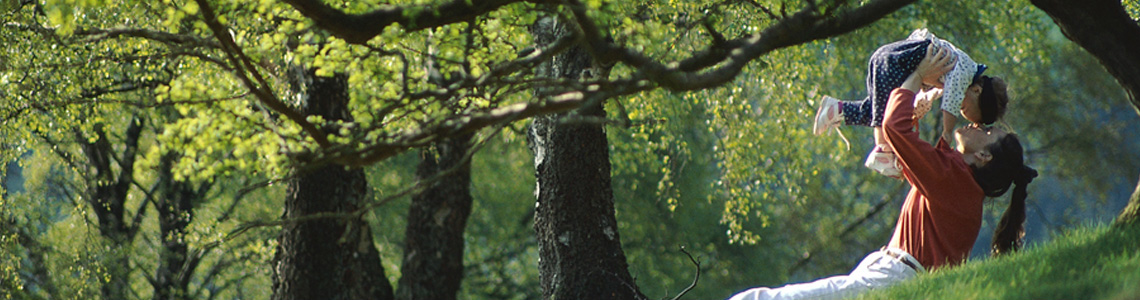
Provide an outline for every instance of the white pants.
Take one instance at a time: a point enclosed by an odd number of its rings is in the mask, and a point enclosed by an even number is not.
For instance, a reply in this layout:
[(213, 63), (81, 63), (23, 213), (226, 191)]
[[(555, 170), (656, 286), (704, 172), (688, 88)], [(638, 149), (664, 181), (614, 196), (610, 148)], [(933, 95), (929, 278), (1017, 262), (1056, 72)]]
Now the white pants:
[[(786, 285), (775, 289), (761, 287), (747, 290), (732, 296), (730, 300), (796, 299), (841, 299), (853, 297), (872, 289), (886, 287), (910, 278), (916, 276), (918, 271), (904, 263), (902, 259), (910, 261), (921, 269), (922, 267), (914, 258), (902, 250), (894, 249), (886, 249), (870, 253), (849, 275), (841, 275), (820, 279), (812, 282)], [(900, 257), (896, 258), (888, 255), (888, 251)]]

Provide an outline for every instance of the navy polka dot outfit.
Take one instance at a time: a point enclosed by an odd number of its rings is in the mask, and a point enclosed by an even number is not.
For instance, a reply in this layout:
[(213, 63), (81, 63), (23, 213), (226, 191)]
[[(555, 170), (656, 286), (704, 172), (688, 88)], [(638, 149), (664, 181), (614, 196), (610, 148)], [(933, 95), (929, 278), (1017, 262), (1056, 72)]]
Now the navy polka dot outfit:
[(899, 87), (914, 70), (926, 54), (927, 46), (933, 43), (936, 49), (947, 49), (951, 55), (955, 57), (955, 67), (939, 79), (943, 84), (941, 100), (941, 109), (961, 119), (960, 109), (967, 89), (973, 81), (986, 67), (973, 61), (968, 55), (947, 41), (936, 37), (924, 28), (915, 30), (907, 39), (882, 46), (873, 53), (869, 62), (867, 81), (868, 97), (863, 100), (853, 101), (841, 101), (841, 110), (847, 125), (859, 125), (877, 127), (882, 125), (886, 104), (889, 99), (890, 92)]
[(931, 40), (913, 40), (909, 39), (888, 44), (877, 49), (872, 55), (869, 61), (866, 82), (868, 97), (862, 100), (852, 101), (841, 101), (842, 111), (846, 125), (859, 125), (877, 127), (881, 126), (884, 120), (885, 109), (891, 92), (896, 88), (900, 87), (905, 80), (917, 67), (926, 54), (927, 47), (931, 44)]

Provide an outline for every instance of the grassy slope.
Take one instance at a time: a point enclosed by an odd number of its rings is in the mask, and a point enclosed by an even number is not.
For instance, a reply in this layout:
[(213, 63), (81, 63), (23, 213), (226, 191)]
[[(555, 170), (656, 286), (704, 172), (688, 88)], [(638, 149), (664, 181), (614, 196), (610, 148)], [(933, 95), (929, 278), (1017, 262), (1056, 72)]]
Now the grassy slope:
[(1101, 226), (1094, 228), (1076, 229), (1046, 244), (1038, 245), (1006, 257), (969, 262), (954, 268), (925, 275), (892, 288), (869, 293), (859, 299), (1134, 299), (1140, 299), (1140, 226), (1118, 228)]

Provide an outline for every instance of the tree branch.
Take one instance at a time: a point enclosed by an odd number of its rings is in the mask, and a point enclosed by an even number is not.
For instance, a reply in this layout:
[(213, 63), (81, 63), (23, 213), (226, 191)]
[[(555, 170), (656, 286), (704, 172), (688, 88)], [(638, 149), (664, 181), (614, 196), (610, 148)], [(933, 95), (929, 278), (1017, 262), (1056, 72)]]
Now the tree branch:
[(521, 0), (456, 0), (438, 5), (414, 5), (403, 7), (396, 6), (378, 9), (364, 14), (354, 15), (345, 13), (318, 0), (283, 0), (302, 14), (315, 22), (317, 26), (329, 32), (333, 35), (354, 44), (363, 44), (383, 31), (389, 25), (398, 24), (407, 31), (415, 31), (469, 20), (473, 18), (495, 10), (503, 6), (515, 3), (528, 2)]
[(1120, 1), (1107, 1), (1103, 0), (1091, 1), (1031, 0), (1032, 4), (1048, 14), (1068, 38), (1097, 58), (1100, 62), (1117, 80), (1125, 89), (1132, 104), (1140, 111), (1140, 58), (1135, 54), (1140, 53), (1140, 24), (1131, 18)]
[[(449, 168), (441, 171), (428, 178), (421, 179), (411, 186), (373, 202), (363, 205), (351, 212), (333, 212), (315, 213), (297, 217), (268, 221), (257, 221), (247, 222), (230, 231), (222, 240), (210, 243), (206, 247), (214, 247), (225, 241), (232, 240), (249, 230), (257, 228), (279, 226), (301, 222), (317, 220), (352, 218), (358, 218), (362, 215), (372, 211), (396, 199), (404, 197), (423, 190), (431, 186), (464, 168), (474, 155), (479, 151), (506, 126), (499, 126), (493, 133), (473, 144), (462, 158), (455, 164)], [(311, 164), (293, 176), (319, 166)], [(258, 188), (252, 186), (249, 188)]]
[[(865, 214), (861, 217), (846, 225), (845, 227), (835, 238), (840, 240), (844, 239), (859, 227), (879, 214), (887, 205), (896, 199), (890, 196), (898, 194), (905, 190), (909, 185), (900, 182), (896, 184), (895, 192), (887, 193)], [(808, 255), (799, 260), (788, 269), (789, 274), (797, 271), (807, 265), (814, 257), (813, 253), (818, 252), (822, 246), (816, 245), (809, 250)]]
[[(585, 39), (596, 59), (603, 60), (616, 60), (639, 69), (639, 75), (669, 90), (684, 91), (714, 87), (727, 83), (738, 75), (747, 63), (774, 50), (839, 35), (867, 25), (915, 1), (911, 0), (875, 0), (851, 10), (835, 13), (821, 14), (813, 4), (791, 15), (783, 18), (763, 31), (746, 38), (730, 40), (695, 54), (687, 59), (666, 64), (657, 61), (641, 53), (617, 45), (605, 39), (603, 33), (587, 15), (585, 5), (575, 0), (569, 0), (568, 5), (577, 20)], [(719, 66), (710, 70), (704, 70), (714, 66)]]
[(169, 85), (169, 80), (139, 80), (135, 81), (129, 80), (124, 80), (122, 81), (116, 82), (109, 86), (101, 87), (96, 87), (83, 90), (80, 95), (85, 98), (96, 98), (108, 94), (134, 91), (142, 89), (152, 89), (162, 85)]
[(333, 162), (349, 166), (364, 166), (390, 157), (412, 148), (422, 146), (443, 138), (473, 131), (496, 124), (503, 124), (535, 116), (570, 111), (596, 99), (606, 99), (622, 95), (626, 95), (642, 91), (649, 87), (644, 84), (631, 83), (615, 85), (610, 89), (603, 90), (597, 83), (584, 89), (591, 92), (581, 92), (573, 91), (555, 95), (547, 100), (531, 103), (518, 103), (481, 112), (462, 114), (420, 130), (406, 130), (391, 141), (377, 144), (360, 151), (353, 151), (333, 156)]
[[(125, 134), (123, 144), (124, 149), (120, 160), (119, 158), (119, 173), (114, 186), (118, 194), (125, 195), (128, 193), (134, 179), (134, 163), (137, 157), (138, 144), (141, 136), (143, 119), (136, 115), (132, 117)], [(129, 232), (128, 235), (133, 237), (138, 230), (146, 209), (148, 201), (142, 201), (140, 207), (135, 211), (135, 215), (131, 223), (124, 224)]]
[(701, 265), (683, 246), (680, 247), (680, 251), (685, 254), (694, 265), (696, 269), (694, 278), (692, 283), (678, 294), (670, 300), (678, 300), (694, 288), (698, 284), (700, 276), (701, 270)]
[[(212, 6), (205, 0), (197, 0), (204, 21), (213, 33), (216, 39), (221, 42), (222, 48), (226, 53), (234, 67), (235, 73), (243, 84), (264, 104), (270, 109), (282, 114), (291, 121), (295, 122), (323, 148), (332, 146), (324, 132), (311, 123), (299, 112), (289, 107), (274, 94), (272, 89), (260, 74), (255, 66), (233, 39), (226, 26), (220, 23), (217, 18)], [(251, 81), (250, 75), (254, 76)]]
[[(216, 49), (221, 48), (221, 45), (216, 41), (209, 40), (195, 35), (187, 34), (178, 34), (155, 30), (138, 28), (111, 28), (107, 29), (97, 28), (85, 28), (76, 30), (71, 34), (79, 38), (80, 43), (90, 43), (123, 37), (128, 37), (141, 38), (158, 42), (168, 45), (173, 45), (193, 47), (202, 47)], [(58, 35), (55, 28), (49, 28), (41, 26), (37, 24), (32, 25), (19, 23), (7, 23), (2, 26), (20, 30), (33, 32), (56, 40), (62, 42), (63, 38)]]
[[(415, 128), (371, 138), (364, 147), (343, 145), (327, 147), (316, 153), (296, 152), (293, 157), (302, 163), (319, 165), (330, 163), (352, 166), (362, 166), (440, 139), (497, 124), (507, 123), (543, 114), (570, 111), (594, 100), (605, 99), (660, 87), (676, 91), (695, 90), (723, 85), (739, 75), (748, 63), (773, 50), (841, 34), (866, 25), (915, 1), (911, 0), (874, 0), (864, 5), (846, 10), (830, 10), (821, 13), (816, 5), (809, 5), (795, 13), (779, 19), (776, 24), (759, 33), (743, 38), (725, 40), (714, 31), (710, 31), (716, 41), (709, 48), (681, 61), (666, 63), (660, 62), (644, 54), (618, 45), (608, 38), (588, 15), (586, 5), (575, 0), (565, 2), (578, 26), (561, 47), (585, 42), (588, 51), (603, 64), (620, 62), (636, 68), (637, 72), (630, 78), (587, 84), (574, 81), (557, 88), (557, 92), (538, 96), (543, 100), (460, 114), (430, 122), (423, 122)], [(350, 15), (315, 0), (284, 0), (335, 36), (356, 43), (364, 43), (391, 24), (398, 24), (412, 30), (464, 21), (502, 6), (522, 1), (488, 0), (455, 1), (436, 6), (389, 7), (360, 15)], [(402, 100), (421, 98), (450, 98), (460, 90), (497, 83), (511, 85), (505, 78), (536, 62), (548, 59), (549, 53), (531, 53), (477, 78), (464, 77), (449, 86), (401, 96)], [(241, 52), (224, 33), (224, 28), (212, 17), (213, 11), (203, 0), (199, 0), (208, 23), (236, 65), (246, 64), (239, 58), (233, 57)], [(274, 108), (276, 99), (251, 88), (253, 92), (275, 111), (288, 112), (288, 107)], [(252, 87), (256, 85), (247, 78), (241, 78)]]
[[(542, 114), (568, 111), (579, 108), (587, 96), (593, 99), (631, 94), (647, 89), (649, 85), (619, 82), (616, 84), (597, 84), (587, 85), (580, 89), (590, 91), (589, 94), (577, 93), (567, 93), (563, 95), (541, 96), (554, 99), (541, 100), (531, 103), (518, 103), (502, 107), (472, 111), (465, 114), (457, 114), (430, 125), (424, 126), (422, 130), (407, 130), (392, 135), (377, 142), (370, 140), (362, 143), (371, 145), (360, 148), (343, 146), (320, 153), (293, 153), (301, 161), (314, 165), (334, 163), (350, 166), (362, 166), (451, 135), (474, 131), (491, 125), (516, 121)], [(575, 40), (575, 36), (566, 36), (545, 47), (524, 52), (519, 59), (493, 67), (485, 75), (474, 78), (464, 77), (444, 88), (425, 91), (404, 96), (404, 100), (430, 98), (451, 98), (460, 90), (488, 83), (517, 72), (529, 69), (538, 64), (551, 58), (572, 46)], [(380, 109), (382, 116), (400, 107), (401, 101), (392, 101), (394, 105)], [(569, 85), (564, 81), (548, 81), (550, 85), (563, 87)], [(377, 128), (368, 128), (361, 132), (369, 132)], [(380, 123), (377, 127), (383, 126), (388, 123)], [(535, 82), (524, 82), (524, 86)]]
[(170, 45), (178, 45), (196, 47), (203, 47), (217, 49), (222, 47), (217, 41), (202, 38), (198, 36), (186, 34), (176, 34), (154, 30), (134, 28), (113, 28), (107, 29), (91, 28), (76, 30), (74, 34), (84, 36), (83, 42), (96, 42), (108, 39), (123, 37), (131, 37), (142, 38)]
[(25, 102), (15, 109), (0, 117), (0, 122), (4, 122), (10, 120), (14, 120), (28, 110), (33, 109), (43, 111), (48, 111), (52, 108), (76, 105), (101, 104), (116, 104), (141, 108), (151, 108), (181, 105), (207, 104), (225, 101), (231, 101), (240, 99), (249, 95), (249, 92), (222, 98), (203, 99), (199, 99), (179, 101), (153, 102), (147, 103), (128, 100), (106, 99), (78, 99), (30, 103)]

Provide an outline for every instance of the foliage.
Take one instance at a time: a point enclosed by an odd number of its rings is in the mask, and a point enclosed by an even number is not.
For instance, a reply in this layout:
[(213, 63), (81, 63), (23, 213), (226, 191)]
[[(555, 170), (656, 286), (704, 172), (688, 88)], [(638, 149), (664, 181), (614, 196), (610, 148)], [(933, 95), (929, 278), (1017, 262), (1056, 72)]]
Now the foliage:
[[(652, 224), (646, 235), (634, 236), (627, 232), (642, 232), (634, 225), (621, 229), (632, 261), (637, 261), (642, 239), (657, 257), (676, 257), (678, 242), (660, 234), (677, 231), (664, 226), (687, 229), (669, 236), (698, 236), (702, 218), (681, 214), (688, 207), (723, 206), (720, 232), (727, 232), (729, 241), (753, 243), (751, 258), (728, 261), (725, 241), (705, 243), (708, 255), (717, 257), (713, 270), (724, 271), (722, 279), (713, 271), (697, 289), (725, 284), (728, 291), (756, 285), (774, 285), (846, 272), (863, 255), (878, 248), (888, 239), (905, 184), (868, 173), (858, 164), (869, 147), (869, 129), (843, 128), (853, 143), (848, 151), (834, 133), (816, 138), (808, 133), (818, 97), (824, 94), (855, 100), (865, 95), (863, 83), (866, 57), (879, 45), (904, 37), (913, 29), (923, 27), (963, 47), (976, 59), (991, 66), (990, 73), (1008, 79), (1015, 103), (1005, 122), (1026, 139), (1030, 162), (1066, 187), (1058, 191), (1043, 183), (1033, 187), (1041, 218), (1030, 217), (1031, 242), (1048, 239), (1049, 231), (1080, 224), (1091, 210), (1101, 217), (1115, 212), (1096, 209), (1119, 190), (1130, 186), (1136, 168), (1113, 168), (1102, 164), (1137, 164), (1126, 152), (1136, 146), (1123, 126), (1137, 121), (1119, 88), (1089, 56), (1063, 38), (1044, 15), (1024, 2), (965, 2), (912, 5), (885, 19), (847, 35), (773, 52), (727, 87), (680, 95), (640, 96), (621, 103), (632, 119), (646, 119), (645, 125), (610, 131), (615, 145), (615, 173), (646, 178), (626, 184), (616, 175), (620, 219), (629, 218), (631, 224)], [(685, 285), (688, 265), (683, 259), (655, 260), (649, 273), (674, 279), (655, 289), (659, 280), (639, 280), (646, 291), (679, 289)], [(670, 173), (716, 163), (719, 176), (704, 181), (711, 186), (705, 196), (677, 198), (669, 190), (689, 182), (681, 191), (699, 191), (685, 175)], [(670, 222), (645, 218), (622, 209), (622, 199), (652, 199), (651, 203), (632, 205), (639, 211), (648, 205), (672, 216)], [(939, 120), (927, 120), (925, 137), (933, 136)], [(715, 137), (715, 144), (695, 144), (692, 136)], [(1104, 141), (1121, 141), (1121, 147), (1100, 147)], [(997, 200), (995, 213), (1000, 214), (1004, 201)], [(683, 49), (684, 41), (665, 43)], [(632, 196), (623, 197), (622, 189), (633, 189)], [(698, 120), (671, 129), (691, 117)], [(659, 97), (678, 101), (645, 101)], [(1103, 172), (1081, 172), (1090, 166)], [(758, 273), (742, 273), (738, 270), (766, 270)], [(652, 187), (646, 192), (635, 192), (643, 186)], [(622, 140), (638, 141), (625, 147)], [(656, 158), (647, 158), (644, 153), (656, 153)]]
[[(808, 132), (820, 95), (852, 99), (863, 97), (866, 59), (876, 47), (923, 27), (955, 43), (1011, 83), (1014, 104), (1005, 122), (1025, 138), (1031, 164), (1064, 187), (1064, 196), (1045, 197), (1039, 184), (1030, 188), (1034, 200), (1075, 202), (1073, 210), (1097, 206), (1138, 177), (1134, 128), (1137, 117), (1117, 85), (1091, 57), (1061, 36), (1048, 18), (1024, 1), (947, 1), (913, 4), (853, 33), (769, 51), (743, 62), (726, 59), (689, 73), (665, 67), (682, 60), (740, 43), (808, 5), (784, 1), (569, 1), (560, 6), (519, 1), (458, 21), (422, 28), (414, 22), (390, 25), (364, 42), (351, 41), (320, 26), (289, 1), (10, 1), (0, 15), (0, 115), (3, 162), (19, 161), (4, 174), (19, 179), (0, 200), (0, 285), (5, 297), (46, 298), (61, 295), (96, 298), (112, 254), (130, 258), (130, 288), (140, 299), (151, 296), (150, 280), (163, 240), (182, 239), (203, 256), (190, 288), (197, 298), (260, 298), (267, 294), (276, 227), (261, 228), (279, 217), (283, 192), (278, 183), (295, 169), (330, 163), (367, 168), (373, 196), (367, 215), (391, 282), (398, 278), (407, 198), (394, 196), (413, 185), (415, 157), (405, 152), (457, 131), (477, 131), (483, 149), (472, 157), (475, 205), (467, 230), (466, 278), (460, 299), (536, 299), (537, 259), (531, 228), (534, 178), (519, 119), (562, 109), (555, 100), (576, 91), (607, 100), (607, 119), (608, 128), (619, 229), (637, 284), (652, 298), (671, 296), (690, 283), (693, 266), (676, 250), (683, 245), (703, 262), (702, 281), (693, 293), (718, 297), (754, 285), (773, 285), (843, 272), (888, 239), (905, 183), (874, 175), (859, 165), (869, 146), (870, 129), (844, 128), (850, 149), (832, 133), (817, 137)], [(145, 123), (128, 211), (143, 216), (139, 236), (128, 245), (114, 245), (100, 237), (92, 209), (80, 198), (93, 174), (88, 166), (67, 162), (84, 156), (79, 143), (96, 141), (101, 129), (118, 152), (124, 150), (122, 133), (135, 116)], [(601, 30), (574, 37), (608, 51), (613, 70), (596, 81), (564, 81), (533, 77), (530, 67), (562, 49), (535, 49), (527, 29), (543, 14), (565, 21), (592, 21)], [(151, 192), (167, 154), (176, 154), (174, 182), (216, 183), (195, 207), (193, 221), (186, 236), (160, 236)], [(354, 123), (332, 122), (309, 116), (290, 117), (302, 96), (290, 75), (306, 67), (325, 75), (348, 73)], [(348, 13), (372, 12), (382, 7), (378, 1), (325, 1)], [(387, 1), (389, 5), (430, 10), (431, 1)], [(1046, 215), (1063, 228), (1071, 224), (1059, 213)], [(926, 119), (925, 136), (932, 136), (938, 120)], [(858, 9), (854, 4), (836, 4), (833, 13)], [(707, 86), (674, 79), (709, 79)], [(1124, 1), (1135, 17), (1136, 1)]]

